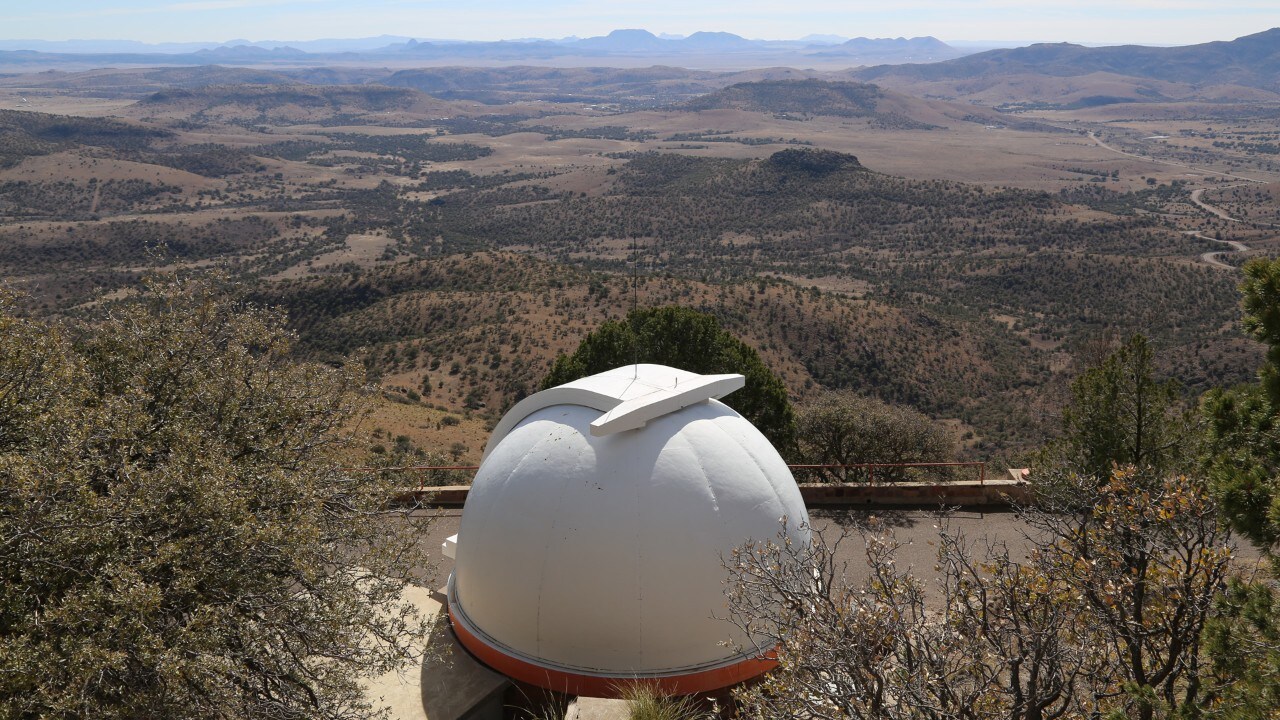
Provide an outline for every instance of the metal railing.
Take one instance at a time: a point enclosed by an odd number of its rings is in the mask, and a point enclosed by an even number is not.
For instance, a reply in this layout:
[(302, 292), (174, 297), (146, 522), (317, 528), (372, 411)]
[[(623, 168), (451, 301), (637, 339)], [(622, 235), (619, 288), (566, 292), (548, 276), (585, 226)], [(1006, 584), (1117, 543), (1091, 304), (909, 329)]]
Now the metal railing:
[(420, 473), (418, 480), (418, 491), (430, 487), (436, 487), (460, 483), (448, 481), (460, 479), (464, 480), (466, 485), (470, 483), (470, 478), (457, 478), (462, 473), (473, 474), (479, 469), (479, 465), (457, 466), (423, 465), (379, 467), (378, 466), (350, 467), (340, 468), (346, 472), (367, 472), (372, 473), (395, 472), (405, 472)]
[(819, 475), (819, 482), (854, 484), (886, 484), (908, 482), (953, 482), (957, 481), (950, 470), (956, 468), (976, 468), (978, 484), (985, 485), (985, 462), (921, 462), (917, 463), (867, 463), (845, 464), (795, 464), (787, 465), (800, 481), (799, 471)]
[[(849, 464), (792, 464), (788, 466), (797, 477), (797, 481), (801, 481), (801, 474), (815, 473), (824, 483), (884, 485), (907, 482), (928, 482), (931, 474), (933, 482), (957, 482), (956, 478), (949, 477), (951, 468), (976, 468), (978, 484), (985, 485), (985, 462), (934, 462), (930, 463), (871, 463)], [(438, 481), (465, 473), (474, 474), (480, 466), (409, 465), (390, 467), (347, 467), (342, 470), (350, 472), (404, 472), (421, 473), (417, 489), (452, 484)]]

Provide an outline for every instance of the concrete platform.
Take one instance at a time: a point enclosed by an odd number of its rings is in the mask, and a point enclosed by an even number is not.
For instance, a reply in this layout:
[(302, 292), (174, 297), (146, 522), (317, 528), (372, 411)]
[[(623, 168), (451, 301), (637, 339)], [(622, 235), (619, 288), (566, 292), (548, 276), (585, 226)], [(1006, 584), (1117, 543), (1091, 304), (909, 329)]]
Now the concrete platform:
[(585, 697), (578, 697), (572, 702), (564, 720), (628, 720), (630, 713), (626, 701), (617, 699), (609, 699)]
[(1026, 482), (1009, 479), (991, 479), (984, 482), (967, 481), (947, 483), (906, 482), (890, 484), (803, 483), (799, 485), (806, 506), (811, 509), (822, 507), (879, 507), (935, 510), (942, 506), (994, 510), (1007, 509), (1016, 505), (1027, 505), (1031, 500), (1031, 488)]
[(504, 695), (511, 684), (508, 680), (479, 663), (457, 642), (444, 609), (444, 595), (411, 585), (402, 597), (415, 605), (422, 614), (431, 619), (432, 628), (421, 651), (423, 660), (419, 666), (391, 672), (365, 682), (366, 696), (378, 707), (388, 708), (392, 720), (502, 720), (504, 705)]
[[(965, 481), (946, 483), (909, 482), (888, 484), (800, 483), (799, 487), (807, 507), (887, 507), (901, 509), (936, 510), (940, 505), (999, 510), (1030, 502), (1030, 486), (1024, 481), (996, 477), (983, 482)], [(451, 508), (462, 507), (466, 500), (469, 486), (444, 486), (421, 489), (404, 489), (395, 494), (397, 502), (422, 502), (432, 507)]]

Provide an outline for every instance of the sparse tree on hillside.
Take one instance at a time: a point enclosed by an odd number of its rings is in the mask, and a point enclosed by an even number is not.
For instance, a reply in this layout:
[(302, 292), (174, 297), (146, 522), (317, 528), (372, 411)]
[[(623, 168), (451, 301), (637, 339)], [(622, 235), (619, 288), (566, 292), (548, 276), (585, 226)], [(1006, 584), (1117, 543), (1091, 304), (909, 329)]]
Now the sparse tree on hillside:
[(1100, 706), (1123, 709), (1125, 715), (1143, 720), (1197, 713), (1210, 702), (1208, 676), (1201, 657), (1202, 631), (1225, 587), (1232, 544), (1204, 479), (1183, 475), (1151, 475), (1131, 466), (1116, 468), (1107, 482), (1099, 487), (1095, 478), (1068, 471), (1052, 485), (1056, 491), (1026, 516), (1040, 540), (1038, 552), (1049, 562), (1050, 574), (1069, 590), (1088, 629), (1084, 640), (1107, 650), (1100, 667), (1091, 674), (1090, 688)]
[(1280, 538), (1280, 261), (1257, 259), (1245, 264), (1242, 287), (1245, 330), (1268, 347), (1267, 358), (1259, 374), (1259, 384), (1209, 391), (1201, 400), (1201, 410), (1208, 427), (1206, 462), (1214, 491), (1230, 524), (1271, 556), (1273, 574), (1270, 578), (1235, 579), (1207, 631), (1206, 643), (1215, 673), (1231, 681), (1220, 691), (1224, 717), (1243, 720), (1270, 720), (1280, 704), (1280, 592), (1277, 588), (1276, 572), (1280, 567), (1275, 551)]
[[(926, 416), (909, 408), (893, 405), (848, 391), (825, 392), (818, 400), (801, 407), (798, 412), (797, 432), (801, 456), (806, 464), (835, 464), (945, 462), (952, 458), (952, 441), (945, 430)], [(866, 478), (866, 471), (830, 471), (823, 474), (829, 479), (848, 481)], [(876, 470), (876, 478), (889, 479), (902, 476), (901, 471)]]
[(1215, 716), (1230, 720), (1274, 720), (1280, 704), (1280, 595), (1274, 582), (1255, 578), (1231, 578), (1226, 593), (1218, 601), (1214, 616), (1206, 624), (1204, 643), (1215, 682), (1211, 691), (1214, 697)]
[(1096, 366), (1087, 370), (1072, 383), (1070, 404), (1063, 411), (1063, 436), (1049, 451), (1041, 463), (1041, 467), (1064, 466), (1105, 485), (1117, 466), (1133, 465), (1144, 474), (1158, 475), (1172, 471), (1186, 460), (1193, 436), (1188, 418), (1182, 407), (1177, 385), (1172, 381), (1158, 382), (1154, 377), (1152, 349), (1142, 335), (1135, 335)]
[(1132, 468), (1120, 468), (1104, 486), (1077, 474), (1066, 481), (1088, 496), (1090, 511), (1043, 509), (1031, 515), (1033, 549), (1025, 559), (1015, 559), (999, 544), (981, 551), (944, 528), (938, 538), (939, 597), (930, 600), (923, 582), (909, 569), (895, 565), (896, 540), (875, 526), (862, 532), (867, 564), (864, 582), (851, 582), (834, 551), (840, 540), (828, 543), (819, 532), (810, 548), (783, 542), (747, 544), (727, 559), (729, 619), (758, 638), (759, 651), (776, 649), (779, 667), (759, 684), (737, 694), (747, 718), (809, 717), (878, 720), (1049, 720), (1079, 717), (1151, 718), (1197, 716), (1214, 705), (1201, 655), (1201, 631), (1223, 589), (1230, 553), (1226, 533), (1218, 524), (1215, 506), (1202, 483), (1180, 476), (1152, 485), (1139, 480)]
[(346, 425), (357, 411), (362, 379), (354, 369), (295, 363), (280, 315), (222, 300), (207, 284), (161, 280), (139, 301), (114, 310), (101, 323), (69, 330), (18, 317), (5, 305), (0, 315), (0, 717), (87, 718), (357, 718), (371, 715), (356, 680), (395, 667), (410, 655), (411, 642), (422, 633), (421, 618), (399, 598), (410, 572), (422, 564), (415, 527), (386, 513), (387, 484), (338, 472)]
[(963, 538), (944, 531), (939, 535), (940, 600), (929, 600), (924, 582), (908, 569), (896, 566), (894, 556), (899, 543), (875, 524), (860, 529), (867, 565), (866, 580), (855, 584), (846, 578), (847, 568), (834, 557), (845, 536), (829, 541), (817, 532), (812, 548), (767, 542), (742, 547), (728, 560), (730, 620), (761, 637), (760, 650), (776, 649), (779, 666), (760, 683), (737, 693), (745, 718), (855, 718), (859, 720), (1042, 720), (1083, 715), (1089, 706), (1083, 687), (1086, 674), (1097, 665), (1093, 648), (1082, 640), (1083, 627), (1069, 600), (1070, 593), (1037, 556), (1024, 563), (1014, 562), (1003, 548), (990, 547), (982, 563)]
[(1251, 336), (1267, 345), (1267, 361), (1261, 371), (1262, 384), (1273, 404), (1280, 405), (1280, 261), (1270, 261), (1260, 258), (1247, 262), (1243, 269), (1245, 278), (1241, 284), (1244, 328)]
[(662, 364), (701, 374), (738, 373), (746, 377), (745, 387), (726, 397), (723, 401), (754, 424), (784, 456), (793, 454), (795, 446), (795, 416), (785, 387), (780, 380), (763, 362), (755, 350), (721, 327), (715, 317), (683, 307), (669, 306), (632, 311), (624, 321), (607, 321), (585, 337), (573, 354), (557, 357), (550, 372), (541, 384), (544, 389), (636, 362)]
[(1234, 527), (1264, 548), (1273, 548), (1280, 539), (1280, 262), (1257, 259), (1244, 265), (1245, 279), (1242, 283), (1245, 330), (1267, 346), (1267, 359), (1261, 371), (1259, 385), (1212, 391), (1202, 400), (1202, 409), (1209, 426), (1209, 461), (1215, 489)]

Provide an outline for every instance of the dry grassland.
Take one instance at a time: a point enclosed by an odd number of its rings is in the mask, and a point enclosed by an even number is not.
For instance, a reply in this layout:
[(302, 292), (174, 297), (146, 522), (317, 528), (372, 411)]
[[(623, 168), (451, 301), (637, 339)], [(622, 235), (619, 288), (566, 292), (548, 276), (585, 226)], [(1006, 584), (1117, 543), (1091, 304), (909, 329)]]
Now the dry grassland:
[[(192, 121), (192, 110), (23, 89), (11, 78), (0, 84), (0, 107), (88, 117), (121, 117), (172, 133), (153, 148), (163, 153), (214, 143), (241, 152), (288, 140), (328, 143), (337, 134), (431, 138), (430, 144), (470, 143), (493, 151), (477, 159), (422, 163), (413, 170), (387, 170), (398, 158), (365, 150), (337, 149), (300, 160), (258, 156), (263, 171), (210, 177), (82, 146), (31, 157), (0, 171), (0, 183), (143, 181), (180, 188), (169, 209), (144, 204), (99, 218), (0, 217), (0, 231), (19, 228), (42, 242), (88, 232), (99, 222), (143, 221), (168, 226), (175, 237), (222, 220), (260, 218), (275, 230), (269, 246), (242, 253), (161, 263), (168, 268), (249, 265), (279, 256), (249, 282), (257, 286), (385, 269), (405, 260), (394, 256), (403, 218), (366, 219), (341, 194), (391, 183), (412, 206), (448, 201), (455, 188), (417, 189), (428, 174), (461, 170), (479, 177), (528, 172), (536, 177), (501, 186), (505, 192), (545, 188), (555, 200), (532, 198), (507, 209), (561, 201), (566, 194), (598, 199), (615, 190), (629, 154), (653, 151), (711, 158), (755, 159), (800, 146), (849, 153), (874, 172), (917, 180), (938, 180), (1045, 191), (1102, 187), (1121, 194), (1179, 181), (1211, 189), (1204, 198), (1258, 222), (1280, 222), (1280, 183), (1233, 189), (1207, 171), (1232, 172), (1280, 182), (1269, 157), (1214, 145), (1229, 133), (1238, 140), (1275, 127), (1266, 120), (1222, 121), (1195, 115), (1196, 104), (1118, 105), (1075, 111), (1037, 111), (1008, 116), (1008, 124), (984, 107), (965, 119), (961, 104), (895, 99), (885, 107), (937, 129), (885, 129), (859, 117), (795, 117), (733, 109), (602, 113), (574, 105), (433, 103), (385, 114), (385, 121), (419, 127), (348, 123), (328, 124), (320, 109), (282, 105), (262, 117), (246, 104), (222, 108)], [(515, 391), (485, 384), (518, 378), (529, 393), (557, 353), (572, 350), (587, 332), (630, 308), (625, 278), (605, 277), (613, 294), (603, 301), (580, 283), (550, 290), (408, 289), (350, 315), (351, 328), (425, 327), (424, 318), (467, 313), (467, 326), (444, 334), (428, 327), (419, 338), (375, 342), (361, 352), (422, 353), (423, 361), (391, 363), (380, 382), (388, 394), (357, 430), (370, 446), (403, 435), (417, 447), (439, 451), (460, 448), (460, 462), (477, 462), (490, 424)], [(871, 352), (858, 333), (886, 339), (895, 351), (893, 371), (909, 374), (913, 386), (940, 377), (955, 388), (1024, 370), (995, 366), (980, 338), (922, 334), (931, 344), (906, 349), (896, 334), (921, 318), (938, 299), (925, 293), (887, 303), (876, 283), (854, 273), (800, 274), (768, 269), (759, 276), (786, 281), (754, 292), (748, 285), (723, 288), (694, 280), (642, 282), (639, 304), (674, 302), (705, 308), (726, 307), (746, 317), (798, 303), (791, 294), (813, 287), (838, 305), (814, 304), (813, 337), (799, 344), (785, 326), (743, 323), (734, 328), (775, 370), (799, 399), (821, 391), (813, 370), (831, 337), (849, 343), (850, 351)], [(1014, 79), (989, 88), (967, 88), (968, 97), (989, 101), (1062, 99), (1127, 89), (1127, 79), (1095, 77), (1083, 79)], [(996, 326), (1039, 358), (1046, 375), (1066, 370), (1070, 358), (1063, 338), (1026, 329), (1044, 318), (1025, 308), (1002, 307), (963, 322)], [(45, 268), (3, 278), (11, 287), (44, 287), (68, 272), (120, 273), (100, 280), (97, 296), (66, 298), (64, 309), (84, 310), (128, 294), (119, 284), (148, 267), (137, 261), (112, 265), (90, 260), (71, 270)], [(514, 123), (577, 133), (619, 126), (653, 139), (550, 138), (539, 132), (449, 134), (445, 117), (462, 112), (481, 117), (510, 111)], [(1180, 217), (1178, 228), (1215, 232), (1250, 245), (1250, 256), (1280, 251), (1280, 233), (1264, 226), (1216, 222), (1192, 205), (1171, 203), (1165, 210)], [(633, 249), (628, 238), (606, 237), (567, 258), (615, 274)], [(852, 265), (882, 261), (932, 261), (933, 250), (847, 249), (834, 258)], [(1027, 250), (1002, 238), (972, 255), (1001, 262), (972, 274), (1009, 272), (1006, 260)], [(1181, 258), (1106, 258), (1107, 266), (1201, 268), (1198, 253)], [(1113, 218), (1107, 210), (1077, 205), (1060, 206), (1054, 213), (1089, 225)], [(762, 242), (747, 232), (725, 232), (709, 246), (747, 248)], [(949, 421), (970, 447), (983, 439), (981, 428), (952, 417)], [(354, 222), (322, 248), (323, 223)], [(1014, 401), (1030, 403), (1038, 391), (1027, 378)], [(520, 346), (497, 348), (494, 337), (518, 335)], [(674, 135), (709, 132), (715, 139), (667, 140)], [(1095, 144), (1085, 132), (1095, 131), (1121, 153)], [(549, 256), (537, 247), (506, 246), (505, 250)], [(1234, 363), (1251, 350), (1230, 346)], [(1157, 325), (1161, 308), (1143, 309)], [(438, 370), (422, 366), (427, 357), (441, 361)], [(429, 248), (421, 253), (427, 263), (438, 260)], [(306, 201), (328, 191), (335, 200)], [(1205, 329), (1225, 336), (1231, 328)]]

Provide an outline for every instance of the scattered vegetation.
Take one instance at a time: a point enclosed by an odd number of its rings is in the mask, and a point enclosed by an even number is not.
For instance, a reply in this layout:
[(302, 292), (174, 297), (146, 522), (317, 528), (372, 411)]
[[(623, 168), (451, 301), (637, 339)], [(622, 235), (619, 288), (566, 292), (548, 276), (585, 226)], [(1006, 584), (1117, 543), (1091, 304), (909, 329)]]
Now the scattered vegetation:
[[(136, 106), (148, 119), (129, 123), (25, 113), (3, 115), (4, 137), (23, 158), (53, 152), (57, 178), (18, 168), (1, 182), (0, 266), (29, 297), (23, 306), (49, 313), (81, 313), (125, 292), (152, 263), (215, 264), (254, 286), (257, 300), (287, 305), (306, 351), (326, 360), (358, 355), (373, 376), (393, 379), (428, 403), (492, 417), (537, 386), (556, 356), (623, 311), (624, 277), (641, 264), (647, 305), (679, 304), (707, 313), (757, 348), (797, 401), (844, 388), (972, 428), (962, 453), (1029, 450), (1051, 435), (1067, 358), (1101, 332), (1149, 333), (1161, 374), (1180, 377), (1187, 395), (1249, 379), (1258, 351), (1231, 333), (1236, 298), (1230, 273), (1189, 260), (1219, 245), (1182, 232), (1185, 218), (1204, 218), (1181, 180), (1118, 193), (1112, 179), (1051, 193), (891, 177), (863, 166), (855, 156), (802, 145), (753, 160), (644, 151), (662, 134), (620, 118), (591, 128), (517, 103), (494, 113), (447, 107), (413, 90), (372, 85), (301, 86), (279, 73), (257, 73), (252, 84), (175, 87)], [(627, 96), (629, 83), (657, 83), (671, 98), (703, 93), (696, 103), (763, 103), (794, 121), (834, 111), (879, 117), (881, 102), (902, 100), (876, 86), (803, 80), (744, 83), (716, 92), (717, 74), (649, 69), (607, 73), (614, 98)], [(584, 165), (508, 164), (497, 159), (511, 144), (555, 142), (563, 137), (627, 144)], [(1217, 192), (1233, 211), (1270, 206), (1257, 188), (1223, 188)], [(575, 83), (596, 70), (553, 77), (537, 69), (520, 69), (511, 84)], [(472, 71), (493, 80), (491, 70), (413, 71), (437, 84)], [(489, 147), (461, 134), (501, 135), (535, 133)], [(539, 259), (543, 265), (490, 264), (507, 252)], [(359, 132), (347, 127), (371, 121), (415, 130)], [(360, 76), (307, 71), (329, 83)], [(708, 127), (701, 141), (742, 134)], [(533, 284), (522, 289), (504, 281), (499, 270)], [(1070, 161), (1059, 170), (1095, 172)]]
[(634, 683), (626, 686), (622, 696), (625, 701), (629, 720), (695, 720), (714, 717), (713, 714), (700, 711), (695, 700), (690, 696), (676, 697), (663, 695), (650, 685), (642, 683)]
[(851, 82), (831, 82), (813, 79), (797, 80), (773, 80), (735, 84), (723, 89), (683, 103), (679, 108), (694, 111), (730, 108), (799, 116), (824, 115), (843, 117), (869, 118), (878, 127), (901, 129), (922, 130), (936, 129), (934, 126), (916, 121), (895, 112), (881, 110), (878, 106), (886, 92), (876, 85)]
[(875, 523), (860, 531), (869, 571), (864, 582), (849, 582), (832, 552), (841, 539), (818, 536), (810, 547), (774, 542), (743, 545), (728, 561), (730, 614), (736, 625), (756, 637), (759, 649), (776, 648), (779, 665), (762, 683), (737, 692), (742, 717), (817, 717), (907, 719), (948, 717), (1038, 719), (1071, 716), (1113, 716), (1149, 720), (1212, 710), (1219, 681), (1201, 663), (1201, 632), (1224, 586), (1231, 549), (1205, 486), (1184, 476), (1155, 479), (1121, 467), (1103, 487), (1073, 474), (1085, 511), (1045, 505), (1025, 516), (1037, 532), (1030, 537), (1035, 547), (1027, 558), (1015, 558), (999, 544), (976, 550), (971, 541), (944, 528), (937, 537), (940, 601), (928, 601), (924, 582), (894, 561), (899, 542)]
[(92, 179), (86, 183), (67, 181), (42, 182), (12, 181), (0, 183), (0, 212), (14, 219), (91, 219), (96, 215), (110, 215), (173, 202), (181, 196), (182, 189), (177, 186), (136, 179), (99, 181)]
[[(952, 460), (954, 441), (943, 428), (919, 412), (855, 394), (849, 391), (827, 392), (800, 408), (798, 413), (797, 434), (801, 461), (806, 464), (829, 465), (849, 465), (873, 463), (940, 463)], [(817, 478), (846, 482), (897, 481), (920, 478), (920, 472), (912, 473), (903, 468), (849, 468), (816, 471)], [(950, 474), (942, 468), (922, 475), (931, 479), (946, 478)]]
[[(745, 372), (749, 387), (727, 398), (793, 457), (838, 462), (947, 459), (957, 452), (938, 420), (967, 429), (963, 454), (981, 457), (1041, 448), (1033, 463), (1039, 507), (1026, 510), (1036, 548), (1024, 558), (944, 532), (938, 540), (942, 604), (892, 558), (896, 540), (880, 525), (864, 529), (871, 581), (848, 583), (825, 546), (748, 546), (732, 559), (734, 615), (779, 648), (780, 671), (739, 696), (741, 716), (901, 718), (1271, 718), (1280, 699), (1280, 599), (1273, 576), (1234, 577), (1225, 523), (1268, 551), (1279, 539), (1280, 265), (1262, 259), (1245, 265), (1246, 339), (1237, 336), (1235, 275), (1196, 259), (1222, 247), (1186, 231), (1274, 250), (1270, 225), (1280, 218), (1274, 187), (1151, 177), (1084, 159), (1050, 167), (1072, 184), (1056, 193), (888, 176), (803, 137), (632, 126), (624, 113), (592, 126), (517, 103), (489, 113), (384, 85), (307, 86), (270, 72), (250, 84), (168, 89), (131, 108), (139, 122), (0, 111), (0, 264), (8, 284), (31, 294), (0, 305), (0, 717), (361, 715), (354, 677), (399, 663), (419, 625), (398, 599), (414, 551), (378, 504), (400, 473), (337, 474), (337, 462), (382, 468), (457, 463), (473, 449), (449, 432), (481, 433), (509, 405), (542, 386), (641, 359), (707, 372)], [(499, 103), (547, 94), (547, 84), (608, 74), (598, 94), (558, 93), (556, 114), (598, 100), (590, 115), (638, 106), (765, 113), (791, 131), (823, 123), (912, 132), (933, 126), (891, 110), (902, 100), (875, 86), (810, 80), (724, 84), (723, 75), (662, 68), (616, 71), (521, 68), (500, 90), (450, 82), (472, 69), (411, 70), (397, 79)], [(1254, 103), (1219, 110), (1236, 124), (1162, 139), (1109, 122), (1102, 139), (1130, 152), (1230, 171), (1271, 166), (1276, 135)], [(339, 430), (363, 400), (361, 364), (388, 406), (419, 414), (355, 448)], [(202, 283), (148, 285), (140, 278), (152, 266), (216, 267), (253, 293), (237, 304)], [(521, 154), (521, 143), (590, 146), (594, 154), (552, 165)], [(695, 717), (688, 704), (657, 696), (634, 699), (635, 717)], [(649, 151), (655, 141), (701, 142), (697, 155)], [(391, 72), (352, 70), (330, 82), (392, 81)], [(749, 146), (777, 142), (795, 146), (748, 160)], [(1214, 202), (1240, 223), (1215, 217), (1192, 201)], [(1098, 336), (1132, 338), (1096, 352)], [(410, 434), (432, 423), (441, 443)], [(1079, 107), (1114, 99), (1083, 95)], [(426, 484), (458, 481), (438, 472)]]
[(147, 148), (156, 140), (168, 137), (172, 134), (165, 130), (149, 128), (114, 120), (65, 116), (23, 111), (0, 110), (0, 168), (16, 164), (26, 157), (43, 155), (79, 146), (85, 146), (123, 151), (137, 151)]
[(0, 553), (0, 715), (7, 717), (353, 717), (370, 711), (356, 680), (401, 666), (425, 631), (423, 620), (400, 596), (415, 568), (428, 566), (418, 550), (418, 521), (386, 512), (391, 483), (344, 474), (337, 469), (349, 449), (341, 429), (360, 409), (363, 378), (358, 368), (297, 363), (278, 314), (229, 302), (210, 284), (165, 280), (152, 283), (146, 296), (93, 325), (57, 326), (19, 317), (6, 299), (0, 314)]

